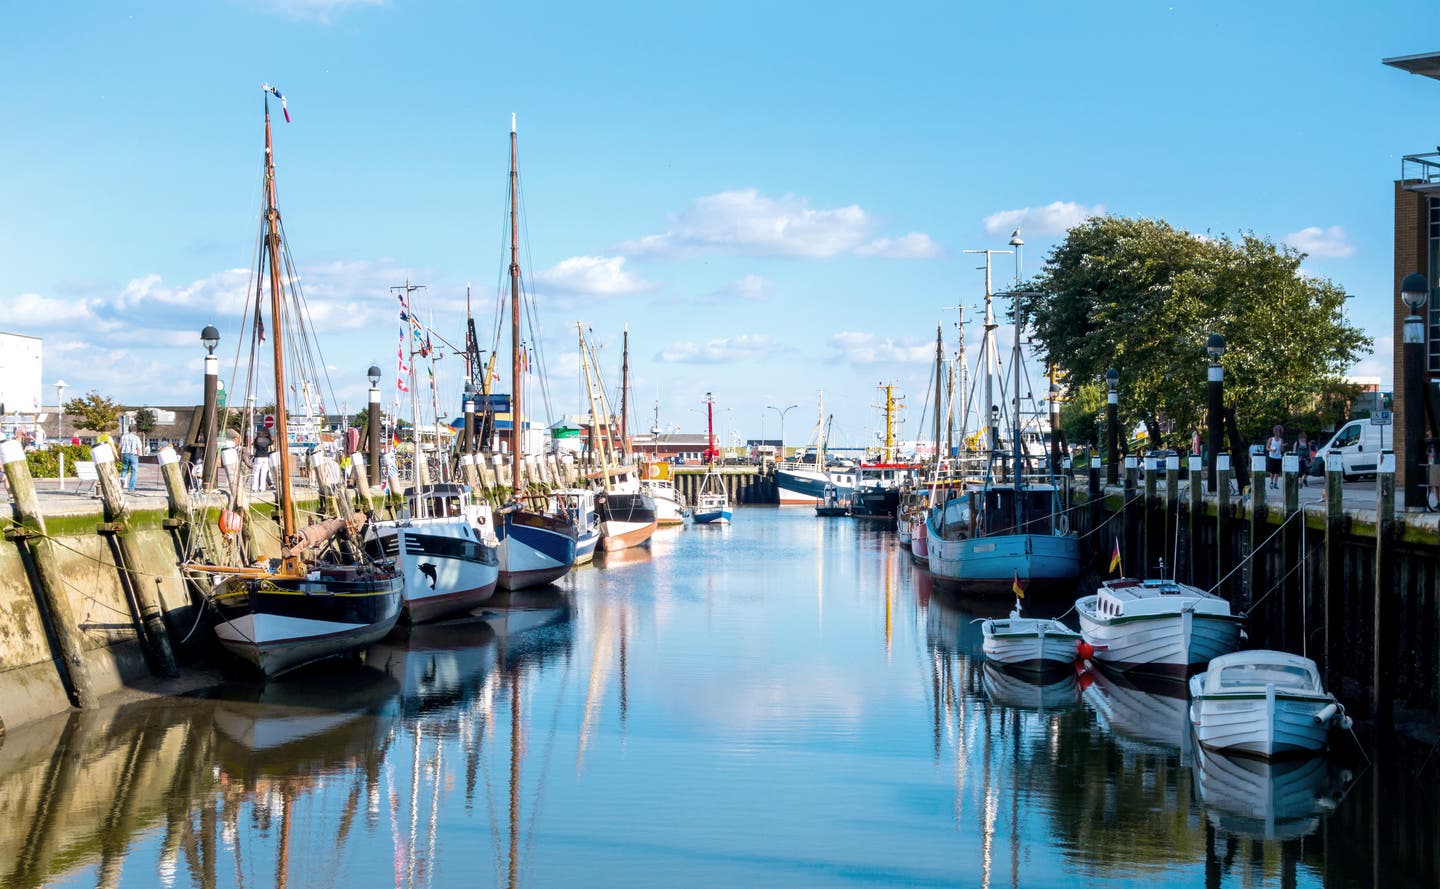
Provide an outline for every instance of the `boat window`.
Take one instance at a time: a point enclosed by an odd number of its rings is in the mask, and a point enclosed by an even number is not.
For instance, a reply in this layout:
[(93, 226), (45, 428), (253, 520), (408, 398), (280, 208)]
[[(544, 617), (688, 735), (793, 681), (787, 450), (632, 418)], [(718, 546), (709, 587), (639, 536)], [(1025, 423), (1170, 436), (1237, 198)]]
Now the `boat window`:
[(1310, 670), (1298, 665), (1275, 663), (1260, 663), (1258, 664), (1239, 664), (1226, 667), (1221, 670), (1219, 681), (1219, 688), (1251, 687), (1273, 683), (1284, 686), (1318, 687)]

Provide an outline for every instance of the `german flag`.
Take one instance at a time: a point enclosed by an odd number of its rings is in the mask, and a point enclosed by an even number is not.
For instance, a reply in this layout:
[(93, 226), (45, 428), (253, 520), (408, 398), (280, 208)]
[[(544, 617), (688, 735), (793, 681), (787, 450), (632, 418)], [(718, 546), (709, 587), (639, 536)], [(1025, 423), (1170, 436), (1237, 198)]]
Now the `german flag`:
[(1120, 546), (1119, 541), (1117, 536), (1108, 569), (1112, 574), (1120, 575), (1122, 569)]
[(1018, 600), (1023, 600), (1025, 595), (1023, 586), (1022, 586), (1018, 577), (1018, 569), (1014, 574), (1014, 578), (1012, 584), (1012, 590)]

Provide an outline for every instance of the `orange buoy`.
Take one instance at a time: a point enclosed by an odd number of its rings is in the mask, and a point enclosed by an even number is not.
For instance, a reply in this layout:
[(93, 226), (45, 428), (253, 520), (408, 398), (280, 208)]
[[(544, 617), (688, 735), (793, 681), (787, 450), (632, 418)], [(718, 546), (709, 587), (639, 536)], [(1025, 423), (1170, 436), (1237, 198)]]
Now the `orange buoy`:
[(240, 513), (236, 511), (227, 509), (221, 512), (218, 519), (218, 526), (220, 531), (227, 537), (237, 534), (243, 529), (243, 519)]
[(1076, 650), (1077, 658), (1084, 660), (1088, 660), (1094, 657), (1094, 648), (1090, 643), (1083, 641), (1077, 642)]

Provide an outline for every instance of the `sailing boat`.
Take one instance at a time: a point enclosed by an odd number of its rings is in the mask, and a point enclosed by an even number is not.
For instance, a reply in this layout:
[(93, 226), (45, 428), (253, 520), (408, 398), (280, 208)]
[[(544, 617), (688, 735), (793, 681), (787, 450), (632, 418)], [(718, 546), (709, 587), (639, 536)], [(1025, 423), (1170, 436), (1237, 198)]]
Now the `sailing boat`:
[(693, 515), (693, 519), (696, 524), (730, 524), (732, 516), (731, 506), (724, 482), (715, 469), (715, 458), (718, 453), (714, 443), (713, 424), (713, 395), (707, 391), (705, 401), (707, 405), (707, 455), (708, 468), (700, 486)]
[(523, 468), (525, 416), (522, 399), (521, 290), (518, 251), (518, 167), (515, 119), (513, 115), (510, 139), (510, 246), (511, 396), (511, 501), (495, 511), (495, 530), (500, 542), (498, 586), (503, 589), (514, 590), (545, 584), (562, 577), (573, 567), (576, 555), (577, 528), (567, 514), (532, 509), (527, 506)]
[[(606, 553), (647, 543), (657, 527), (657, 510), (654, 498), (643, 491), (638, 473), (633, 465), (611, 465), (613, 439), (609, 406), (602, 388), (597, 394), (598, 370), (592, 377), (592, 368), (598, 369), (598, 362), (577, 322), (582, 358), (582, 367), (589, 396), (592, 434), (595, 438), (601, 465), (599, 474), (592, 473), (590, 478), (599, 480), (602, 489), (594, 499), (600, 526), (600, 549)], [(624, 447), (624, 399), (622, 395), (622, 443), (617, 459), (623, 464), (628, 457)]]
[(422, 476), (423, 456), (418, 430), (423, 427), (418, 396), (417, 358), (430, 358), (429, 333), (423, 333), (416, 318), (413, 291), (420, 289), (408, 282), (399, 290), (401, 338), (409, 343), (409, 363), (400, 362), (400, 371), (408, 371), (415, 445), (416, 484), (407, 499), (406, 515), (398, 519), (373, 522), (365, 544), (372, 555), (398, 561), (404, 575), (403, 618), (415, 624), (466, 612), (490, 599), (497, 585), (499, 576), (498, 546), (488, 530), (489, 506), (475, 503), (468, 485), (450, 483), (426, 484)]
[[(985, 404), (990, 405), (991, 418), (987, 432), (988, 454), (983, 482), (931, 510), (926, 523), (929, 572), (937, 577), (958, 584), (968, 592), (1009, 594), (1016, 584), (1027, 590), (1068, 589), (1079, 579), (1081, 567), (1079, 538), (1069, 533), (1059, 489), (1047, 454), (1026, 453), (1021, 421), (1022, 367), (1019, 292), (1014, 293), (1016, 325), (1011, 358), (1012, 380), (1009, 453), (1002, 452), (998, 438), (999, 408), (991, 398), (995, 366), (994, 322), (988, 251), (986, 255), (985, 332), (980, 358), (985, 369)], [(1044, 473), (1028, 472), (1032, 460), (1048, 458)]]
[[(356, 544), (366, 520), (362, 514), (328, 520), (300, 528), (296, 520), (285, 396), (286, 346), (304, 348), (311, 328), (292, 274), (289, 289), (282, 282), (281, 269), (291, 265), (277, 206), (272, 134), (268, 98), (280, 92), (265, 85), (265, 166), (263, 232), (256, 263), (256, 280), (268, 275), (270, 328), (276, 401), (274, 437), (286, 459), (279, 460), (277, 491), (280, 525), (281, 559), (256, 560), (241, 567), (187, 563), (183, 567), (189, 575), (210, 580), (214, 586), (206, 595), (221, 618), (214, 631), (222, 646), (257, 667), (265, 676), (274, 676), (312, 662), (358, 649), (384, 636), (394, 625), (401, 611), (402, 576), (390, 563), (367, 560)], [(253, 355), (259, 355), (264, 333), (258, 301), (262, 288), (253, 287), (256, 298)]]

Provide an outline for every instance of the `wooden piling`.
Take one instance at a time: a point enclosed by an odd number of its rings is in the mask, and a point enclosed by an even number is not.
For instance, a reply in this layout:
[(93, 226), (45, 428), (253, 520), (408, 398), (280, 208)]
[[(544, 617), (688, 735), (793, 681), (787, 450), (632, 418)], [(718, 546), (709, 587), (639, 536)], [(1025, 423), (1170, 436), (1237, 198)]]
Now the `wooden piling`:
[(353, 516), (354, 511), (346, 493), (339, 467), (327, 456), (318, 451), (312, 452), (311, 460), (322, 505), (327, 503), (337, 516), (348, 520)]
[(1343, 501), (1343, 470), (1338, 459), (1326, 463), (1326, 503), (1325, 562), (1324, 567), (1325, 687), (1338, 696), (1343, 695), (1342, 683), (1345, 646), (1345, 573), (1344, 542), (1349, 529)]
[(1170, 577), (1177, 577), (1179, 553), (1177, 544), (1178, 524), (1179, 481), (1180, 475), (1179, 456), (1166, 456), (1164, 467), (1163, 517), (1162, 526), (1164, 530), (1161, 546), (1162, 551), (1168, 555), (1168, 573)]
[(178, 677), (179, 673), (155, 586), (142, 580), (139, 567), (143, 562), (130, 528), (130, 514), (115, 464), (115, 455), (111, 445), (102, 443), (90, 449), (96, 469), (106, 523), (99, 530), (108, 535), (113, 543), (123, 588), (128, 588), (136, 606), (137, 635), (156, 674), (170, 678)]
[(1139, 488), (1139, 471), (1138, 458), (1126, 455), (1123, 459), (1124, 482), (1123, 491), (1123, 519), (1124, 555), (1132, 560), (1132, 566), (1138, 562), (1140, 568), (1139, 577), (1144, 575), (1144, 555), (1141, 541), (1140, 528), (1143, 505), (1139, 500), (1137, 492)]
[(88, 709), (96, 706), (97, 699), (83, 656), (83, 640), (72, 613), (53, 546), (47, 535), (45, 524), (23, 449), (19, 442), (13, 439), (0, 443), (0, 454), (12, 498), (17, 527), (5, 532), (29, 555), (42, 611), (48, 616), (52, 636), (58, 649), (55, 659), (56, 666), (75, 706)]
[(1382, 454), (1377, 475), (1377, 509), (1373, 604), (1373, 655), (1371, 685), (1371, 709), (1377, 731), (1388, 734), (1393, 726), (1393, 700), (1395, 684), (1397, 625), (1399, 596), (1395, 587), (1396, 576), (1394, 552), (1396, 522), (1395, 515), (1395, 454)]
[(362, 508), (367, 512), (373, 511), (375, 507), (371, 488), (368, 467), (364, 453), (358, 451), (350, 456), (351, 474)]
[(1201, 586), (1206, 584), (1201, 558), (1202, 548), (1201, 544), (1204, 518), (1203, 483), (1204, 463), (1200, 456), (1189, 456), (1187, 465), (1188, 483), (1188, 546), (1186, 552), (1187, 570), (1186, 575), (1192, 585)]
[[(1265, 457), (1252, 454), (1250, 471), (1251, 487), (1251, 506), (1249, 532), (1247, 543), (1247, 581), (1242, 610), (1247, 612), (1266, 592), (1268, 571), (1265, 557), (1264, 544), (1268, 536), (1268, 509), (1266, 501), (1267, 485)], [(1263, 622), (1267, 629), (1273, 625), (1273, 621), (1267, 619)], [(1268, 614), (1269, 601), (1266, 600)]]
[(1304, 651), (1305, 635), (1308, 631), (1304, 620), (1307, 610), (1301, 599), (1304, 587), (1303, 581), (1305, 569), (1301, 562), (1306, 555), (1300, 550), (1304, 518), (1294, 516), (1299, 510), (1299, 455), (1289, 454), (1282, 459), (1283, 512), (1283, 530), (1281, 536), (1284, 572), (1281, 582), (1278, 605), (1280, 635), (1283, 651), (1298, 652)]
[(1158, 480), (1160, 465), (1160, 459), (1148, 455), (1144, 460), (1143, 480), (1144, 488), (1144, 531), (1142, 572), (1141, 577), (1153, 576), (1164, 556), (1165, 551), (1164, 538), (1164, 512), (1158, 496)]

